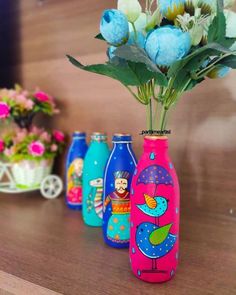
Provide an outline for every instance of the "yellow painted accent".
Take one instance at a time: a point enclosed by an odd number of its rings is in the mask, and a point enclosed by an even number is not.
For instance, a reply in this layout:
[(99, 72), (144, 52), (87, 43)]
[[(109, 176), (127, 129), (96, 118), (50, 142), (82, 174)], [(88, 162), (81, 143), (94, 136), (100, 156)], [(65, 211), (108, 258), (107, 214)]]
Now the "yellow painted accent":
[(151, 197), (146, 194), (144, 194), (145, 200), (145, 201), (147, 205), (150, 209), (153, 209), (157, 207), (157, 203), (155, 199)]

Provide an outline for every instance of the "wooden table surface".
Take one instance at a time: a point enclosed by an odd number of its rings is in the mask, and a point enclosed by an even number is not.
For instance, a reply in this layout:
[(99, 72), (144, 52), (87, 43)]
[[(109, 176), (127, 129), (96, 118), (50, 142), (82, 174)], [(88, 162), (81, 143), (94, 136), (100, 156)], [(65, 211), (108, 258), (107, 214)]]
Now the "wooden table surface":
[(236, 221), (235, 216), (208, 213), (186, 204), (182, 204), (181, 234), (181, 252), (179, 269), (174, 279), (166, 284), (150, 284), (139, 281), (131, 273), (129, 264), (128, 251), (110, 248), (103, 243), (101, 228), (91, 228), (84, 225), (80, 212), (71, 211), (65, 207), (63, 197), (50, 201), (44, 200), (39, 194), (7, 195), (0, 193), (0, 222), (1, 226), (0, 235), (0, 294), (14, 294), (21, 295), (34, 294), (38, 295), (45, 294), (74, 294), (78, 295), (89, 294), (141, 294), (176, 295), (180, 294), (203, 295), (207, 294), (236, 295)]

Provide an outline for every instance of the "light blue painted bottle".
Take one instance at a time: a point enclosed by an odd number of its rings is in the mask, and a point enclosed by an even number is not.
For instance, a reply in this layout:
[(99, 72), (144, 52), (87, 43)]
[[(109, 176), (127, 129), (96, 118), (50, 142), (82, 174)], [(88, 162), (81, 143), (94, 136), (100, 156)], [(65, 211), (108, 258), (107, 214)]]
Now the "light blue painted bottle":
[(73, 137), (71, 145), (69, 149), (67, 157), (66, 170), (66, 187), (67, 185), (66, 194), (66, 198), (65, 198), (68, 208), (76, 210), (81, 210), (82, 206), (82, 184), (83, 162), (84, 158), (88, 148), (86, 141), (86, 133), (77, 131), (73, 133)]
[(109, 155), (109, 148), (107, 142), (107, 138), (106, 134), (102, 133), (93, 133), (91, 137), (91, 143), (85, 158), (84, 161), (83, 184), (83, 202), (82, 211), (83, 219), (86, 224), (90, 226), (102, 226), (103, 202), (102, 204), (103, 186), (103, 178), (105, 166), (107, 162)]

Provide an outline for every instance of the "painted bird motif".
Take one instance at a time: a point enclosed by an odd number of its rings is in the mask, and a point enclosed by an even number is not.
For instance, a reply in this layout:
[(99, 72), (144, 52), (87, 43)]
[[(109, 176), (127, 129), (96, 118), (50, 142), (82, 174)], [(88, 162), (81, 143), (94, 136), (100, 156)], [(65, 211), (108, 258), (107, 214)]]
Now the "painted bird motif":
[(103, 193), (103, 180), (102, 178), (98, 178), (90, 181), (90, 185), (92, 188), (89, 194), (87, 202), (87, 211), (90, 212), (94, 209), (98, 217), (102, 219), (103, 215), (102, 209), (103, 209), (102, 195)]
[(164, 226), (160, 227), (153, 223), (145, 222), (140, 224), (137, 228), (136, 235), (136, 243), (138, 248), (144, 255), (152, 260), (152, 270), (154, 271), (157, 269), (156, 260), (166, 255), (171, 251), (175, 244), (177, 239), (177, 236), (170, 233), (170, 231), (172, 224), (168, 224)]
[(149, 216), (153, 217), (158, 218), (163, 215), (167, 211), (168, 205), (168, 200), (165, 198), (160, 196), (154, 197), (150, 197), (149, 195), (145, 194), (144, 193), (145, 203), (146, 204), (137, 205), (138, 208), (144, 213)]

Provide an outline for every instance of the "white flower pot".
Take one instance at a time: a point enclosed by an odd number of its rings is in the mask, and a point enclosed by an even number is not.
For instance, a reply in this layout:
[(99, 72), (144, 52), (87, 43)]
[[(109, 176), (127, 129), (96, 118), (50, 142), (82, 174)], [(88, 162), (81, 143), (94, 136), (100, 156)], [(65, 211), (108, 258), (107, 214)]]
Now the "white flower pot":
[(12, 164), (12, 173), (17, 187), (26, 188), (33, 188), (40, 187), (40, 185), (44, 178), (51, 174), (53, 164), (53, 160), (44, 160), (38, 161), (28, 160), (25, 160)]

